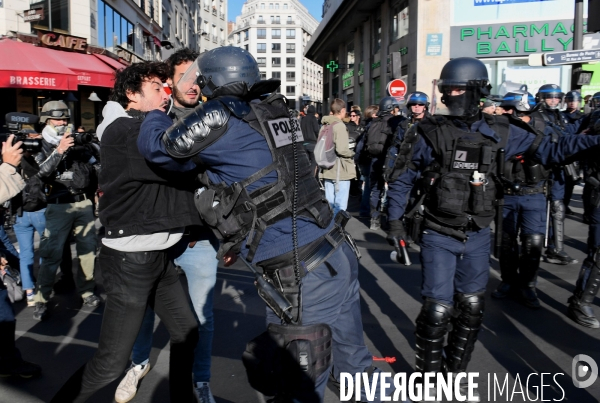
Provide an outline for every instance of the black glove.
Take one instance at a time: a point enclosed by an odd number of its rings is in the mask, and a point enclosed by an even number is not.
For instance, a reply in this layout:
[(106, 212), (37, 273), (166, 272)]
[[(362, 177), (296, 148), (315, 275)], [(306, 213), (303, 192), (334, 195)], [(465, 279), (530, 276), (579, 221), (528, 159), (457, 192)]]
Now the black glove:
[(407, 236), (402, 220), (394, 220), (389, 222), (389, 231), (386, 238), (389, 244), (393, 246), (397, 246), (394, 237), (398, 240), (402, 239), (406, 240)]

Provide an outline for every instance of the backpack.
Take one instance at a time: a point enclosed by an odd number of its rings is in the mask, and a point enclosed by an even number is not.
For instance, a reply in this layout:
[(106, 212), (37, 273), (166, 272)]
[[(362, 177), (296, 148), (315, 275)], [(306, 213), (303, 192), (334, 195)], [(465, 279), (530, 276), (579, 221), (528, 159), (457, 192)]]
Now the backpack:
[(371, 124), (368, 131), (364, 147), (370, 156), (375, 157), (382, 155), (389, 137), (392, 133), (392, 131), (388, 124), (388, 120), (393, 116), (385, 116), (374, 119)]
[(331, 169), (334, 165), (337, 158), (335, 150), (334, 135), (333, 126), (341, 122), (335, 122), (333, 123), (324, 125), (319, 134), (314, 150), (314, 155), (315, 161), (319, 168), (326, 169)]

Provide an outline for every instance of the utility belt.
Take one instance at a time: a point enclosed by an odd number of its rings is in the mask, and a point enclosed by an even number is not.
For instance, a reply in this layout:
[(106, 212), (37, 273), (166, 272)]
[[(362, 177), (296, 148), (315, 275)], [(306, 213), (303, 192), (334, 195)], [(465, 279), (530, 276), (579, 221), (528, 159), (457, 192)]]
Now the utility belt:
[(469, 221), (466, 226), (454, 227), (450, 227), (438, 224), (432, 221), (431, 219), (425, 218), (423, 223), (426, 228), (433, 230), (437, 232), (454, 238), (462, 242), (466, 242), (468, 240), (468, 236), (465, 232), (480, 230), (473, 221)]
[[(339, 245), (345, 241), (354, 242), (350, 236), (341, 226), (335, 225), (330, 232), (314, 241), (298, 249), (298, 257), (300, 264), (300, 278), (304, 277), (311, 271), (323, 263), (336, 250)], [(295, 254), (291, 251), (282, 255), (258, 263), (257, 266), (262, 268), (263, 272), (272, 283), (278, 288), (282, 289), (296, 286), (296, 282), (293, 263)], [(354, 249), (355, 245), (349, 244)]]
[(67, 204), (79, 202), (86, 200), (88, 200), (88, 197), (84, 194), (69, 195), (71, 194), (68, 195), (60, 196), (54, 199), (48, 201), (48, 204)]
[(504, 188), (504, 194), (507, 195), (514, 195), (519, 196), (532, 195), (541, 193), (545, 193), (545, 186), (539, 186), (534, 188), (530, 187), (517, 187), (519, 188), (506, 186)]

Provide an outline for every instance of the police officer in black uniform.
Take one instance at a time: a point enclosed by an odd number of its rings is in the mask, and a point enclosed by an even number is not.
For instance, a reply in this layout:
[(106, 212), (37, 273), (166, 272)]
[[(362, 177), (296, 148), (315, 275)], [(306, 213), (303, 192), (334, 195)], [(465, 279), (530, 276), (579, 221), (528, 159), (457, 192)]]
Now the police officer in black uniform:
[[(302, 145), (302, 136), (298, 126), (291, 121), (284, 97), (274, 93), (279, 86), (279, 80), (261, 81), (257, 62), (247, 51), (236, 47), (222, 47), (202, 53), (179, 82), (189, 88), (189, 80), (197, 80), (203, 94), (209, 100), (175, 123), (159, 110), (150, 112), (142, 124), (138, 147), (147, 160), (163, 169), (187, 171), (201, 164), (207, 171), (201, 178), (203, 188), (197, 190), (196, 205), (202, 217), (222, 241), (218, 256), (230, 264), (235, 253), (254, 269), (260, 267), (263, 275), (257, 278), (260, 293), (272, 309), (267, 310), (270, 335), (289, 342), (292, 356), (304, 361), (305, 371), (295, 372), (293, 364), (268, 375), (281, 378), (265, 380), (255, 364), (263, 359), (251, 348), (245, 362), (251, 384), (263, 392), (283, 398), (309, 402), (322, 400), (330, 370), (337, 381), (341, 372), (373, 374), (379, 370), (372, 367), (372, 356), (365, 345), (361, 318), (356, 247), (344, 228), (347, 216), (341, 211), (334, 221), (331, 209), (310, 169), (310, 163)], [(255, 101), (268, 92), (273, 94), (261, 102)], [(379, 390), (374, 401), (380, 401)]]
[[(600, 287), (600, 163), (591, 149), (590, 154), (586, 161), (586, 192), (584, 192), (584, 202), (588, 207), (587, 215), (589, 220), (588, 241), (588, 255), (582, 265), (574, 293), (568, 300), (569, 304), (567, 313), (570, 318), (580, 325), (591, 328), (600, 328), (600, 323), (594, 314), (592, 303)], [(595, 109), (590, 115), (587, 127), (587, 134), (594, 135), (600, 134), (600, 109)]]
[(388, 149), (392, 142), (398, 126), (405, 118), (401, 116), (396, 116), (395, 112), (399, 107), (398, 101), (393, 97), (389, 96), (381, 99), (378, 112), (377, 117), (373, 119), (366, 135), (364, 150), (371, 158), (370, 183), (371, 188), (370, 199), (371, 215), (370, 230), (379, 230), (381, 227), (381, 215), (385, 194), (385, 183), (383, 176), (385, 157)]
[[(566, 109), (560, 113), (571, 124), (575, 124), (586, 115), (581, 110), (581, 104), (582, 98), (579, 91), (572, 90), (566, 93), (565, 98)], [(571, 175), (565, 175), (565, 193), (564, 198), (565, 214), (570, 215), (574, 214), (572, 210), (568, 207), (573, 193), (574, 186), (579, 182), (579, 177), (575, 174), (579, 174), (579, 165), (577, 161), (573, 166), (574, 169)]]
[[(518, 155), (509, 159), (505, 164), (505, 168), (501, 178), (504, 182), (504, 192), (502, 237), (501, 250), (499, 259), (502, 281), (498, 287), (491, 295), (495, 298), (504, 298), (511, 294), (519, 292), (525, 305), (531, 308), (539, 308), (540, 304), (535, 289), (536, 278), (544, 243), (546, 224), (546, 212), (547, 208), (546, 195), (549, 186), (550, 170), (522, 155)], [(535, 106), (535, 101), (524, 86), (519, 90), (505, 94), (500, 106), (514, 117), (529, 122), (529, 115)], [(520, 233), (521, 247), (520, 253), (517, 237)]]
[[(502, 183), (499, 179), (499, 165), (516, 155), (525, 155), (544, 164), (556, 162), (583, 149), (599, 143), (597, 137), (565, 136), (552, 143), (548, 136), (533, 132), (529, 126), (508, 116), (493, 116), (479, 112), (479, 99), (489, 94), (490, 86), (486, 67), (481, 61), (471, 58), (456, 58), (447, 63), (442, 70), (438, 87), (451, 116), (436, 115), (424, 119), (406, 134), (400, 152), (404, 156), (398, 166), (401, 171), (397, 180), (389, 184), (389, 203), (390, 225), (388, 240), (391, 244), (407, 236), (400, 220), (404, 212), (406, 198), (414, 183), (421, 177), (426, 196), (423, 202), (425, 214), (424, 229), (421, 238), (421, 261), (423, 273), (422, 292), (424, 303), (416, 322), (416, 370), (423, 373), (445, 371), (454, 373), (466, 371), (483, 320), (484, 296), (489, 274), (490, 224), (496, 215), (498, 200), (502, 198)], [(453, 326), (444, 350), (444, 341), (450, 322)]]

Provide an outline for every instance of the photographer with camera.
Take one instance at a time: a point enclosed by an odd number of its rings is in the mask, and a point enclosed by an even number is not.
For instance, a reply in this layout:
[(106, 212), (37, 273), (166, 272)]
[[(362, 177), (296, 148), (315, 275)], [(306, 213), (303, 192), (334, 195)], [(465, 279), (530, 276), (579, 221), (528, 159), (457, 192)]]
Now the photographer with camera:
[[(41, 369), (38, 365), (24, 361), (15, 345), (15, 336), (16, 322), (13, 308), (10, 302), (8, 292), (3, 282), (0, 282), (0, 376), (18, 375), (24, 378), (28, 378), (40, 373)], [(10, 135), (6, 142), (2, 143), (2, 159), (3, 163), (0, 166), (0, 203), (3, 203), (16, 195), (25, 187), (25, 183), (23, 179), (19, 174), (16, 167), (20, 164), (22, 156), (21, 142), (13, 143), (14, 135)], [(0, 271), (4, 274), (7, 267), (7, 263), (6, 259), (0, 259)]]
[(95, 283), (94, 278), (94, 263), (96, 251), (96, 239), (92, 201), (92, 197), (96, 187), (95, 166), (97, 162), (88, 146), (92, 136), (87, 133), (79, 133), (75, 136), (71, 135), (72, 128), (68, 123), (71, 113), (63, 101), (50, 101), (43, 106), (40, 121), (46, 124), (42, 132), (42, 149), (36, 157), (40, 169), (39, 176), (44, 180), (44, 191), (48, 205), (45, 215), (46, 219), (46, 228), (40, 242), (40, 254), (42, 261), (37, 280), (33, 319), (42, 320), (47, 316), (47, 304), (55, 279), (56, 273), (62, 259), (62, 250), (72, 230), (75, 238), (80, 271), (77, 275), (76, 286), (85, 306), (95, 307), (99, 305), (101, 299), (94, 294)]

